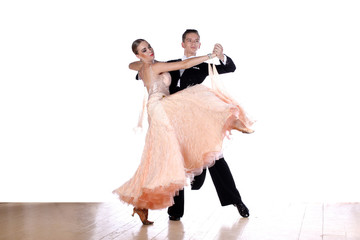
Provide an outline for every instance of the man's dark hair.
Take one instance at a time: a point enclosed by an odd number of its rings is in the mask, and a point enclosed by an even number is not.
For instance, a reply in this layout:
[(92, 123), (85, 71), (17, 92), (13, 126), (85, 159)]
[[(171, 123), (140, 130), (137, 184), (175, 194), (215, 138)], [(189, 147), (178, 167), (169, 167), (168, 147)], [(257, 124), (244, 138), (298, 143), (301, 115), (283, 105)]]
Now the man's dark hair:
[(200, 39), (200, 36), (197, 30), (193, 29), (188, 29), (183, 33), (182, 37), (182, 41), (185, 42), (186, 36), (187, 34), (192, 33), (196, 33), (199, 37)]

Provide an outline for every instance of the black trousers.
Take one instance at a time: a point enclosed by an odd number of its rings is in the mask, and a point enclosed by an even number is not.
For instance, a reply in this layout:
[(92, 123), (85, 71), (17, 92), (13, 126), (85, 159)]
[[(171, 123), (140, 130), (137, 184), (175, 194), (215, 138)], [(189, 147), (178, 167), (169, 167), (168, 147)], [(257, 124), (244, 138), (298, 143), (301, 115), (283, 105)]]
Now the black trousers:
[[(217, 160), (213, 166), (208, 169), (212, 178), (215, 187), (220, 201), (222, 206), (233, 204), (241, 203), (241, 197), (237, 189), (233, 178), (230, 170), (224, 158), (220, 158), (222, 159)], [(168, 208), (168, 215), (175, 217), (182, 217), (184, 213), (184, 190), (180, 190), (178, 195), (174, 197), (174, 205)], [(205, 180), (206, 174), (206, 169), (204, 169), (202, 173), (194, 178), (194, 180), (191, 184), (191, 190), (197, 190), (201, 188)]]

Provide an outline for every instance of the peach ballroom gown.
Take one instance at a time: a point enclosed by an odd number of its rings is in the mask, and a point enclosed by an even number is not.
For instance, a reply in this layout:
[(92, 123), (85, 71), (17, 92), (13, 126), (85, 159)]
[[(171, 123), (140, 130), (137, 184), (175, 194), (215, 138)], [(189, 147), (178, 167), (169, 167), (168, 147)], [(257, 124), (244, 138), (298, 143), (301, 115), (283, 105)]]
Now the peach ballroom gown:
[(157, 79), (152, 79), (150, 83), (145, 83), (149, 94), (147, 106), (148, 120), (149, 124), (140, 164), (132, 178), (118, 188), (113, 191), (122, 201), (138, 208), (155, 209), (161, 209), (174, 205), (173, 197), (187, 185), (187, 179), (192, 180), (194, 176), (200, 174), (205, 167), (211, 166), (221, 153), (223, 139), (230, 131), (230, 124), (236, 118), (240, 119), (246, 127), (250, 127), (253, 122), (246, 115), (243, 109), (230, 97), (222, 92), (215, 86), (215, 90), (202, 85), (195, 85), (171, 95), (168, 88), (171, 80), (170, 74), (164, 73)]

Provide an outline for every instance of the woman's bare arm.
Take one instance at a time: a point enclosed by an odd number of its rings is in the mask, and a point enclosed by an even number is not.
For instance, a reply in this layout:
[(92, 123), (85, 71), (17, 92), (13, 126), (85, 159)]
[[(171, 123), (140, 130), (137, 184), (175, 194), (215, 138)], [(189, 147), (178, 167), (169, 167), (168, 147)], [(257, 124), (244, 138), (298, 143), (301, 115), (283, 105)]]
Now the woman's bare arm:
[(129, 64), (129, 68), (132, 70), (139, 71), (141, 68), (143, 64), (141, 61), (136, 61), (134, 62), (133, 62)]
[(205, 55), (203, 56), (190, 58), (183, 61), (173, 62), (158, 62), (153, 64), (152, 67), (154, 73), (159, 74), (163, 72), (167, 72), (177, 70), (190, 68), (191, 67), (199, 64), (216, 56), (216, 54), (212, 53), (213, 54)]

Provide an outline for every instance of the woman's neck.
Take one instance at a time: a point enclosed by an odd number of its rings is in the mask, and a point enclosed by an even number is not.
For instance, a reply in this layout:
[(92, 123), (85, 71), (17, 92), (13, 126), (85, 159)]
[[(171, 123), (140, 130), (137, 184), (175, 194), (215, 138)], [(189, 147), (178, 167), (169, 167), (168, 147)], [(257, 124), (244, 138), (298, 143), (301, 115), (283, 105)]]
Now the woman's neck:
[(142, 62), (148, 64), (152, 64), (156, 61), (154, 59), (152, 60), (146, 60), (142, 59)]

